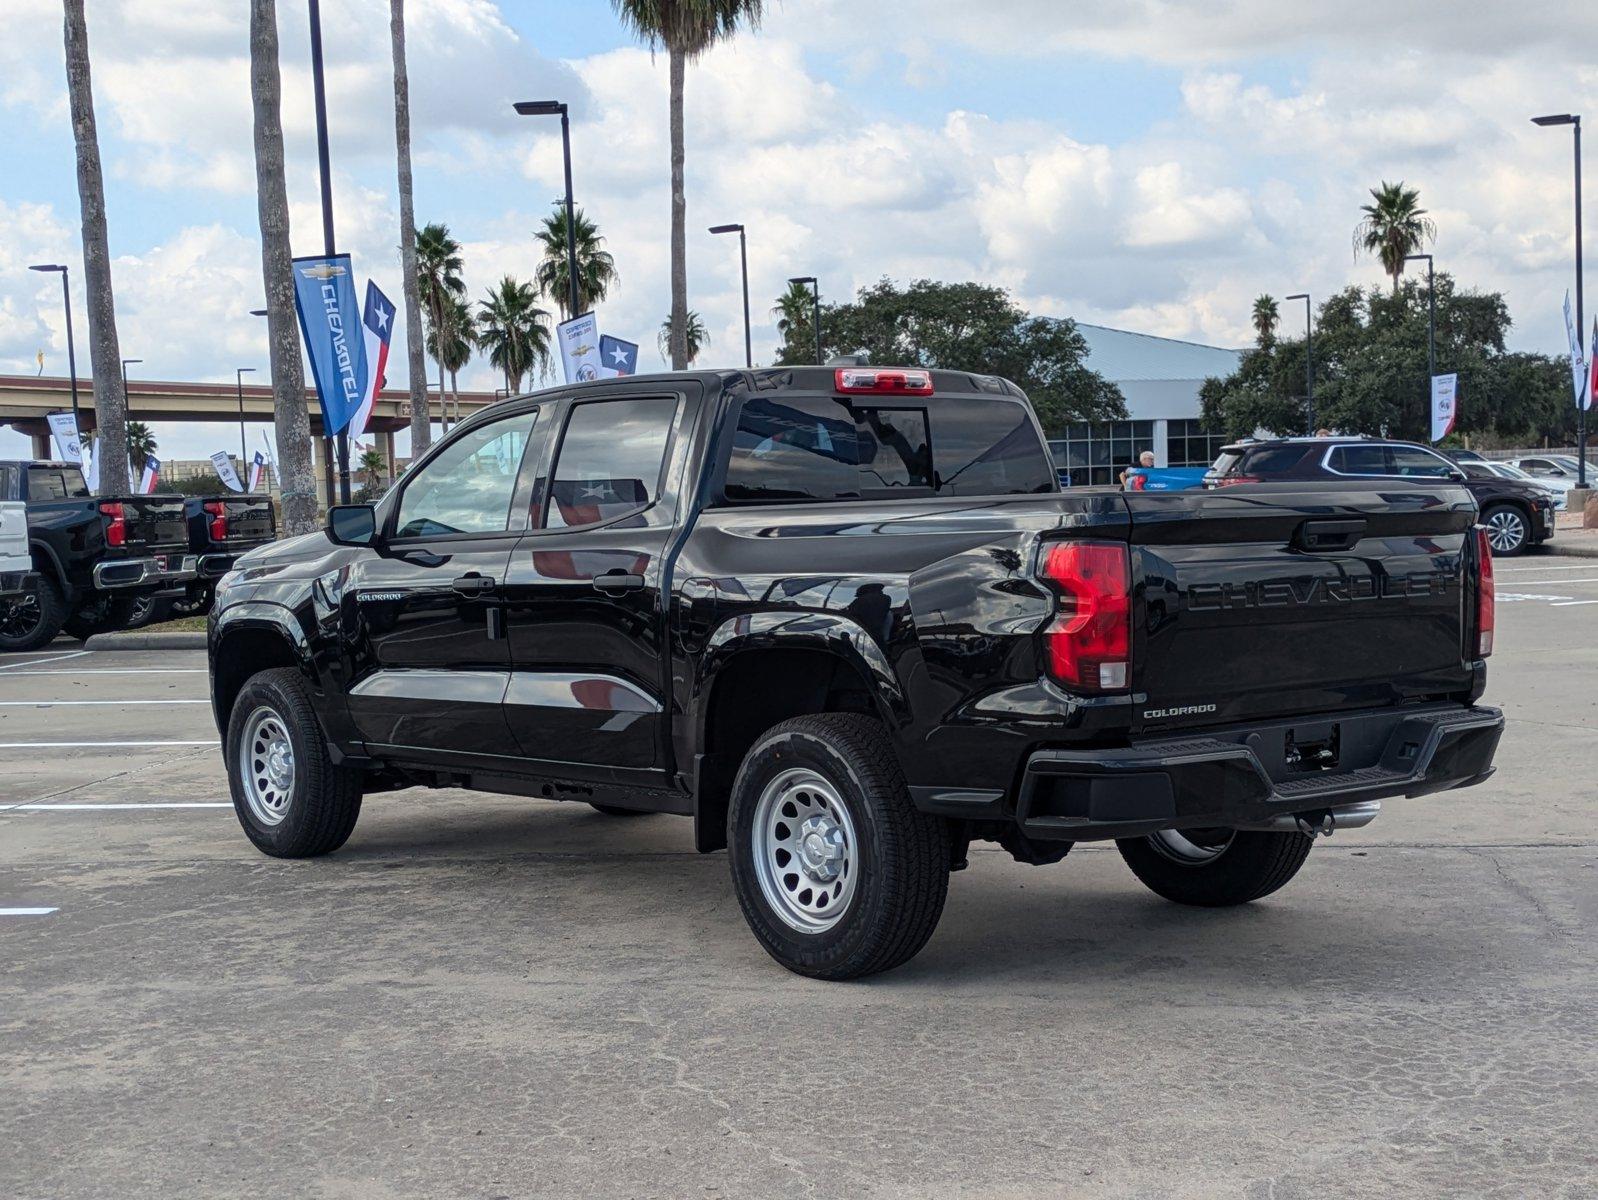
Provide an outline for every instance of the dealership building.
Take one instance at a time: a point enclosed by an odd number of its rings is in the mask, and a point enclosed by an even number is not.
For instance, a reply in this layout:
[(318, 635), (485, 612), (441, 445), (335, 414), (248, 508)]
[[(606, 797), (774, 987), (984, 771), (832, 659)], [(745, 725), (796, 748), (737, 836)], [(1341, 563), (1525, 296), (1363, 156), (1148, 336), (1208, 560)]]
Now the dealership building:
[(1068, 472), (1073, 485), (1116, 483), (1121, 468), (1135, 461), (1143, 450), (1153, 450), (1157, 466), (1206, 466), (1213, 462), (1225, 438), (1202, 429), (1199, 392), (1206, 378), (1229, 376), (1237, 370), (1242, 352), (1078, 322), (1077, 327), (1089, 346), (1087, 365), (1120, 388), (1126, 400), (1129, 420), (1071, 424), (1050, 445), (1058, 467)]

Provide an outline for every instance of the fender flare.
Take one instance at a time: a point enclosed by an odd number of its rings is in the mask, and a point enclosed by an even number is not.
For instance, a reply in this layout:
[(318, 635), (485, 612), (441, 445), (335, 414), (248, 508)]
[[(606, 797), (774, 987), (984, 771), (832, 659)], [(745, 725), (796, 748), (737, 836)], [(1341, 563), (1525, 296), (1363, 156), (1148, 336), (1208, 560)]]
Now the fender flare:
[(248, 632), (266, 632), (279, 639), (291, 653), (295, 664), (314, 688), (321, 689), (322, 684), (311, 647), (303, 629), (294, 618), (292, 610), (281, 604), (267, 600), (243, 600), (226, 608), (215, 617), (207, 634), (212, 708), (219, 728), (225, 732), (225, 718), (219, 686), (225, 674), (218, 671), (219, 653), (230, 636)]
[(43, 556), (48, 561), (51, 571), (62, 590), (70, 595), (72, 589), (59, 556), (53, 547), (44, 539), (32, 537), (29, 540), (30, 555)]

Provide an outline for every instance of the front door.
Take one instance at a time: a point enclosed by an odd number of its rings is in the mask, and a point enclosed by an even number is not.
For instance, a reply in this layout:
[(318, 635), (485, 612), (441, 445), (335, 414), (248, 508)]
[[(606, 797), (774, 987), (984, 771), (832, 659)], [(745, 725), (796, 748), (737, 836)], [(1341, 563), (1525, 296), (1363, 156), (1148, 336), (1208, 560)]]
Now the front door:
[(659, 783), (666, 772), (665, 622), (660, 590), (667, 585), (664, 557), (673, 533), (687, 432), (694, 408), (686, 391), (663, 392), (641, 384), (616, 391), (585, 392), (563, 405), (562, 430), (546, 478), (535, 481), (531, 527), (513, 550), (505, 582), (513, 669), (504, 710), (522, 753), (551, 775), (597, 781)]
[(347, 645), (352, 647), (347, 704), (360, 736), (374, 752), (463, 765), (517, 753), (502, 711), (511, 659), (504, 631), (503, 587), (511, 551), (528, 526), (522, 465), (537, 457), (533, 435), (540, 416), (534, 408), (467, 429), (444, 443), (401, 482), (397, 502), (388, 507), (381, 548), (358, 559), (345, 582), (342, 601)]

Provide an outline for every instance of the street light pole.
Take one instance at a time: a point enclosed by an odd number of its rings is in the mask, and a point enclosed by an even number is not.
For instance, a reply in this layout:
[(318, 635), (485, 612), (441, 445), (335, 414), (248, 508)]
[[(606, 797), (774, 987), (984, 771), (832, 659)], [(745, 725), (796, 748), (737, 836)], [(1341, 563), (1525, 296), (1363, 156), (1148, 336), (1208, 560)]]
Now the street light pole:
[(79, 393), (75, 364), (75, 347), (72, 320), (72, 310), (69, 285), (69, 267), (62, 264), (40, 264), (31, 266), (30, 270), (42, 272), (59, 272), (62, 280), (69, 362), (69, 369), (72, 410), (75, 424), (80, 442), (83, 435), (79, 416), (80, 412)]
[(1435, 316), (1434, 260), (1432, 254), (1414, 254), (1405, 256), (1405, 261), (1425, 260), (1428, 265), (1428, 382), (1424, 405), (1430, 405), (1432, 382), (1436, 377), (1435, 336), (1436, 325)]
[(710, 227), (709, 232), (713, 235), (736, 232), (739, 238), (743, 307), (743, 315), (746, 349), (746, 368), (752, 368), (752, 343), (749, 302), (749, 290), (745, 227), (741, 224), (726, 224)]
[(557, 101), (522, 101), (512, 105), (519, 115), (556, 115), (560, 116), (564, 169), (567, 257), (568, 261), (568, 317), (579, 316), (579, 295), (575, 235), (574, 205), (568, 105)]
[[(329, 257), (336, 254), (330, 171), (330, 156), (328, 135), (320, 11), (320, 0), (308, 0), (313, 81), (313, 93), (317, 132), (324, 245), (324, 254)], [(337, 436), (338, 486), (340, 503), (350, 503), (349, 451), (347, 431), (341, 429)], [(327, 433), (328, 414), (323, 411), (324, 442), (330, 446), (332, 442)], [(333, 484), (330, 472), (327, 488), (328, 501), (331, 506)]]
[(822, 343), (820, 321), (819, 296), (819, 284), (816, 277), (790, 277), (789, 284), (809, 285), (812, 290), (813, 312), (813, 321), (815, 336), (816, 365), (822, 365)]
[[(1583, 288), (1581, 133), (1581, 118), (1579, 114), (1556, 114), (1532, 118), (1533, 123), (1544, 127), (1568, 125), (1573, 126), (1576, 286), (1576, 323), (1578, 339), (1584, 344), (1587, 334), (1584, 325)], [(1577, 400), (1578, 432), (1578, 487), (1586, 488), (1588, 484), (1586, 467), (1587, 425), (1585, 401), (1591, 398), (1584, 394)], [(1584, 389), (1590, 385), (1584, 381)]]
[(1311, 297), (1308, 293), (1286, 296), (1287, 301), (1304, 300), (1306, 308), (1306, 392), (1309, 431), (1313, 433), (1316, 427), (1315, 418), (1313, 384), (1314, 377), (1313, 368), (1312, 317)]
[(127, 369), (129, 365), (141, 364), (143, 360), (132, 358), (125, 358), (121, 360), (122, 378), (124, 385), (124, 392), (126, 395), (128, 384)]
[(246, 449), (244, 402), (242, 390), (242, 373), (254, 373), (255, 368), (236, 368), (236, 386), (239, 417), (240, 447), (239, 468), (242, 473), (244, 469)]

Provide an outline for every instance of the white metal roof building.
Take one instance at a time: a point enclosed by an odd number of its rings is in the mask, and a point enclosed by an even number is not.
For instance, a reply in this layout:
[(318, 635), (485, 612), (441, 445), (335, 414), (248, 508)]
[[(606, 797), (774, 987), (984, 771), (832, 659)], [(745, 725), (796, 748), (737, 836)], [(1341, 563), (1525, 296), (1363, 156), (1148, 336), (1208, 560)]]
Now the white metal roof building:
[(1157, 466), (1209, 466), (1225, 438), (1201, 429), (1199, 391), (1207, 377), (1225, 377), (1236, 371), (1243, 352), (1079, 322), (1077, 326), (1089, 346), (1087, 365), (1120, 387), (1128, 406), (1129, 420), (1103, 423), (1079, 423), (1067, 427), (1063, 437), (1050, 442), (1058, 467), (1068, 472), (1072, 485), (1118, 483), (1119, 472), (1144, 450), (1153, 450)]

